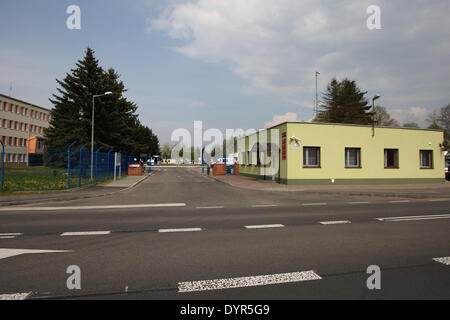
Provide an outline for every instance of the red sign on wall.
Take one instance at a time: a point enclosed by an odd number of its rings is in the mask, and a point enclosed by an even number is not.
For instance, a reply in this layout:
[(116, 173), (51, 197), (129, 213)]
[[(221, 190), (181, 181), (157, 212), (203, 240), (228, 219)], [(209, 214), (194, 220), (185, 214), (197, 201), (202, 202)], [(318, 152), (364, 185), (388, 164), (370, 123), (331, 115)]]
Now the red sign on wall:
[(282, 134), (282, 160), (286, 160), (287, 150), (287, 134), (288, 133), (284, 132)]

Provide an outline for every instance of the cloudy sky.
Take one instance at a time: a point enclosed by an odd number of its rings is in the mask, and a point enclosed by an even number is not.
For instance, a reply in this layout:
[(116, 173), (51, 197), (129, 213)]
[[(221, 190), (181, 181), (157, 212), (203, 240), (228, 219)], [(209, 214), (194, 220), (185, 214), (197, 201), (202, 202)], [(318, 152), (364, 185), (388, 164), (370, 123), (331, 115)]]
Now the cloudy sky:
[[(380, 104), (401, 122), (416, 121), (423, 125), (428, 112), (450, 103), (450, 0), (411, 0), (407, 1), (363, 0), (342, 1), (326, 0), (135, 0), (126, 2), (115, 0), (42, 0), (37, 3), (23, 0), (1, 1), (0, 40), (0, 93), (9, 94), (11, 82), (13, 96), (50, 108), (48, 97), (56, 91), (56, 78), (62, 78), (80, 57), (87, 46), (92, 46), (104, 67), (114, 67), (121, 75), (129, 90), (127, 96), (138, 104), (142, 122), (152, 127), (163, 142), (168, 141), (172, 130), (182, 127), (191, 128), (194, 120), (202, 120), (207, 128), (261, 128), (283, 120), (309, 120), (313, 115), (313, 102), (315, 95), (315, 70), (320, 72), (319, 89), (322, 93), (331, 77), (354, 79), (368, 95), (381, 94)], [(81, 8), (81, 30), (68, 30), (66, 26), (66, 8), (74, 4)], [(368, 30), (367, 25), (367, 7), (374, 4), (381, 8), (381, 30)]]

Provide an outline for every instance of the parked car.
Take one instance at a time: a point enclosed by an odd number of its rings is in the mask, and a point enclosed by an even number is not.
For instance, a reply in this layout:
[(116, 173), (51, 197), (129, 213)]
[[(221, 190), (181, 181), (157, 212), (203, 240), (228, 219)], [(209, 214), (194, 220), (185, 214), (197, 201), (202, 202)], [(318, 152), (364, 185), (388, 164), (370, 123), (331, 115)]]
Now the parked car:
[(448, 157), (446, 158), (445, 167), (445, 176), (446, 180), (450, 181), (450, 174), (449, 170), (450, 164), (450, 158)]

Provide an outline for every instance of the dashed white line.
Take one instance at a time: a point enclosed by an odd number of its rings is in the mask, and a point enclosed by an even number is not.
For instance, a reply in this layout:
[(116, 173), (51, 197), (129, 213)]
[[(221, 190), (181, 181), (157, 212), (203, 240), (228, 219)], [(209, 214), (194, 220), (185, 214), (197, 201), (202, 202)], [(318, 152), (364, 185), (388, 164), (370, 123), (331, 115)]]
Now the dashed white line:
[(161, 233), (168, 233), (185, 232), (198, 232), (204, 230), (201, 228), (180, 228), (178, 229), (159, 229), (158, 232)]
[(196, 207), (196, 209), (222, 209), (225, 207), (223, 206), (208, 206), (210, 207), (206, 206), (208, 207)]
[(257, 276), (210, 280), (203, 281), (183, 282), (178, 283), (178, 292), (181, 293), (227, 289), (248, 287), (263, 286), (288, 283), (317, 280), (323, 279), (313, 271), (303, 271), (301, 272)]
[(111, 231), (90, 231), (88, 232), (65, 232), (60, 235), (63, 236), (88, 236), (103, 235), (107, 235), (111, 234)]
[(0, 239), (13, 239), (17, 237), (18, 236), (24, 235), (21, 233), (0, 233)]
[(253, 205), (250, 207), (257, 208), (272, 207), (276, 207), (279, 205), (272, 204), (269, 204), (265, 205)]
[(320, 224), (325, 225), (330, 225), (345, 224), (349, 224), (352, 222), (347, 220), (343, 220), (341, 221), (328, 221), (320, 222)]
[(444, 214), (442, 215), (433, 215), (413, 216), (393, 217), (377, 218), (377, 220), (381, 221), (392, 222), (411, 221), (429, 220), (444, 219), (450, 219), (450, 214)]
[(433, 260), (439, 263), (449, 266), (450, 264), (450, 257), (441, 257), (439, 258), (433, 258)]
[(4, 300), (2, 301), (9, 300), (24, 300), (32, 293), (30, 292), (26, 293), (22, 293), (8, 294), (1, 294), (0, 296), (0, 300)]
[(150, 208), (173, 207), (184, 207), (187, 205), (184, 203), (168, 203), (164, 204), (150, 204), (128, 205), (116, 205), (94, 206), (81, 206), (59, 207), (14, 207), (0, 208), (0, 211), (8, 211), (6, 212), (15, 211), (50, 211), (73, 210), (86, 210), (109, 209), (122, 209), (145, 208)]
[(408, 203), (412, 201), (409, 200), (398, 200), (394, 201), (389, 201), (389, 203)]
[(306, 203), (302, 204), (302, 206), (323, 206), (328, 204), (326, 203)]
[(268, 224), (266, 225), (253, 225), (245, 226), (246, 229), (257, 229), (274, 228), (279, 228), (286, 227), (282, 224)]

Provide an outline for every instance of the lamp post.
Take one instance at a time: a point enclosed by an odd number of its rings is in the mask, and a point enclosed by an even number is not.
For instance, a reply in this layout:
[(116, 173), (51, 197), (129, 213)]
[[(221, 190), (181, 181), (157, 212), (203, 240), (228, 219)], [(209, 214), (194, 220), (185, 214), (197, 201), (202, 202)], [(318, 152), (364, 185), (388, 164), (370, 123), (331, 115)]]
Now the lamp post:
[(318, 105), (318, 77), (320, 74), (320, 72), (316, 72), (315, 75), (316, 81), (315, 85), (316, 83), (316, 94), (315, 107), (314, 114), (315, 112), (314, 116), (317, 116), (319, 108)]
[(380, 95), (375, 95), (372, 99), (372, 136), (376, 135), (375, 134), (375, 101), (381, 97)]
[(92, 102), (92, 125), (91, 144), (91, 181), (93, 181), (93, 174), (94, 156), (94, 125), (95, 105), (95, 98), (104, 96), (109, 95), (110, 95), (113, 93), (108, 91), (103, 94), (97, 95), (93, 95)]

